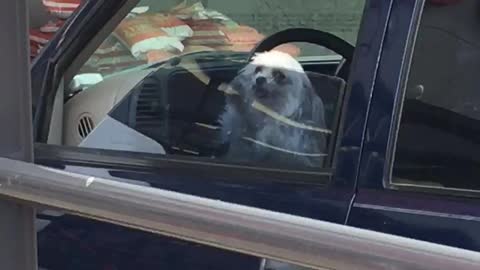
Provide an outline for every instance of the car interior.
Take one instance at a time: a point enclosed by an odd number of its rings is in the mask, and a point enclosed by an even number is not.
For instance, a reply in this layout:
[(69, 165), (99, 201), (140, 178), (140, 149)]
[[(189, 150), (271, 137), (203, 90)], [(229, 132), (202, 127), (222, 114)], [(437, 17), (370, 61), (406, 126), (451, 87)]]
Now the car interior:
[(480, 82), (477, 72), (480, 53), (479, 46), (480, 40), (477, 29), (480, 23), (479, 11), (480, 6), (477, 1), (461, 1), (444, 8), (430, 4), (426, 5), (420, 25), (414, 51), (403, 109), (394, 167), (394, 183), (403, 183), (441, 187), (457, 188), (469, 190), (480, 188), (476, 177), (479, 173), (479, 135), (478, 122), (480, 118), (478, 86)]
[[(198, 69), (193, 69), (187, 65), (180, 65), (169, 68), (160, 68), (150, 74), (137, 85), (132, 92), (111, 111), (110, 116), (141, 133), (161, 143), (168, 154), (187, 154), (203, 156), (218, 156), (225, 149), (218, 139), (218, 117), (224, 109), (225, 101), (224, 93), (221, 89), (221, 85), (230, 82), (243, 65), (235, 62), (236, 59), (241, 60), (244, 56), (226, 54), (228, 55), (215, 54), (212, 63), (208, 59), (212, 55), (198, 56), (191, 56)], [(338, 121), (339, 113), (345, 90), (345, 83), (343, 79), (314, 72), (308, 72), (308, 76), (326, 104), (327, 111), (328, 127), (331, 128)], [(199, 78), (198, 73), (208, 77), (208, 82), (204, 82)], [(189, 61), (188, 56), (178, 61)]]

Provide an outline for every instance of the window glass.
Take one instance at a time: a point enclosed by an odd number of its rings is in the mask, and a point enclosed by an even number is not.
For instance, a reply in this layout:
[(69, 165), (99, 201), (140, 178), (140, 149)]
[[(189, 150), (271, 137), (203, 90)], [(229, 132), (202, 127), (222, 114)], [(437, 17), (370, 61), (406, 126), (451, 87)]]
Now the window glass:
[(480, 144), (478, 131), (480, 127), (480, 77), (477, 73), (480, 69), (480, 36), (478, 32), (480, 25), (480, 2), (472, 0), (457, 1), (427, 1), (417, 38), (407, 86), (396, 150), (393, 173), (393, 184), (417, 185), (472, 190), (480, 189), (478, 178), (480, 174)]
[(342, 56), (322, 46), (298, 42), (279, 45), (269, 53), (257, 55), (250, 63), (247, 55), (266, 37), (288, 28), (309, 28), (331, 33), (351, 44), (355, 45), (365, 0), (331, 0), (327, 1), (309, 0), (248, 0), (168, 1), (150, 0), (140, 2), (104, 41), (78, 72), (71, 82), (66, 83), (63, 110), (62, 145), (184, 156), (252, 166), (311, 169), (327, 167), (333, 150), (331, 146), (340, 116), (347, 78), (338, 76), (341, 69)]

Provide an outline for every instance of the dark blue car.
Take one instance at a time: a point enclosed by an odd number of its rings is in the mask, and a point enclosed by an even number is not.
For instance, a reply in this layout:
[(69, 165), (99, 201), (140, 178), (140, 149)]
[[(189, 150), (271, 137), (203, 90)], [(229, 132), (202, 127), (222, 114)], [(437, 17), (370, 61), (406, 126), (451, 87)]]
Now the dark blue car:
[[(32, 78), (36, 163), (75, 172), (190, 194), (469, 249), (480, 252), (480, 21), (480, 2), (473, 0), (288, 0), (213, 0), (199, 1), (149, 0), (142, 1), (86, 0), (69, 18), (32, 64)], [(272, 145), (267, 141), (246, 144), (245, 149), (260, 145), (272, 154), (265, 160), (248, 158), (233, 161), (224, 158), (232, 142), (219, 136), (223, 127), (218, 117), (224, 112), (229, 83), (255, 54), (271, 50), (281, 51), (300, 62), (316, 93), (323, 100), (326, 133), (320, 134), (326, 141), (321, 162), (306, 166), (293, 162), (274, 162), (282, 154), (292, 161), (303, 154), (289, 150), (285, 145)], [(39, 267), (49, 270), (112, 269), (273, 269), (261, 259), (44, 209), (38, 213)], [(292, 128), (315, 130), (308, 124), (287, 116), (275, 119)]]

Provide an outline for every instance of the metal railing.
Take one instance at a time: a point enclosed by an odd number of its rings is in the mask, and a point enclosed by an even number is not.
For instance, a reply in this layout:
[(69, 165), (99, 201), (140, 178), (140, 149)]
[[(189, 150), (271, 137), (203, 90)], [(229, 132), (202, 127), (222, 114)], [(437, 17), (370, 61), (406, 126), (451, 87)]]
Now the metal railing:
[(0, 159), (0, 195), (63, 210), (75, 214), (204, 244), (317, 269), (366, 269), (370, 270), (379, 269), (480, 269), (480, 253), (345, 226), (306, 218), (249, 207), (147, 187), (66, 172), (8, 159)]

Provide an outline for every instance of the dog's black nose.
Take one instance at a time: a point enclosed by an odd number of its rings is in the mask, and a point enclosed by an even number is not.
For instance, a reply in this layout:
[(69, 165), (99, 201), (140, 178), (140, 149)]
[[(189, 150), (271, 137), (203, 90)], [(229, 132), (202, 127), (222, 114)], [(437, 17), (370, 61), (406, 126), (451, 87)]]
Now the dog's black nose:
[(265, 77), (257, 77), (256, 80), (256, 85), (260, 85), (258, 86), (264, 85), (267, 81)]

